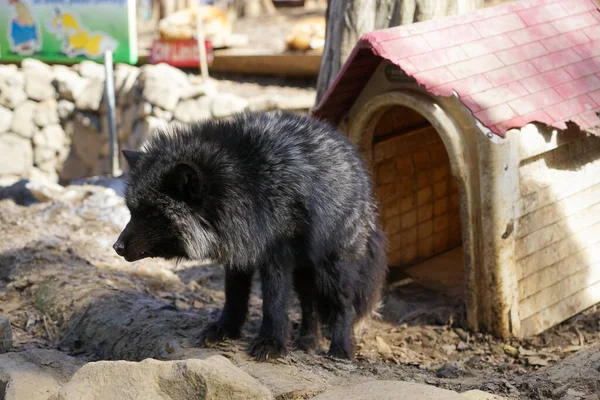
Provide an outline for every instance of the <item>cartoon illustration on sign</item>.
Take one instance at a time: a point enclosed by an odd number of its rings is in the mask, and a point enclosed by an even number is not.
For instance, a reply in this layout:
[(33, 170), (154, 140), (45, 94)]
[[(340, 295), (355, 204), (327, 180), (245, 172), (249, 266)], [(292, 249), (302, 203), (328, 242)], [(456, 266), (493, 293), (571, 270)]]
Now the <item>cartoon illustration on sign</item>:
[(8, 0), (9, 4), (15, 7), (16, 15), (9, 23), (8, 32), (8, 36), (11, 52), (15, 53), (22, 56), (28, 56), (33, 54), (41, 49), (41, 42), (37, 23), (34, 19), (27, 5), (20, 0)]
[(84, 27), (80, 23), (72, 12), (62, 12), (59, 8), (55, 8), (56, 15), (48, 29), (56, 35), (59, 39), (63, 39), (62, 52), (68, 57), (84, 56), (94, 59), (102, 56), (104, 52), (109, 50), (114, 52), (118, 45), (118, 42), (110, 36), (102, 32), (97, 32), (91, 33)]

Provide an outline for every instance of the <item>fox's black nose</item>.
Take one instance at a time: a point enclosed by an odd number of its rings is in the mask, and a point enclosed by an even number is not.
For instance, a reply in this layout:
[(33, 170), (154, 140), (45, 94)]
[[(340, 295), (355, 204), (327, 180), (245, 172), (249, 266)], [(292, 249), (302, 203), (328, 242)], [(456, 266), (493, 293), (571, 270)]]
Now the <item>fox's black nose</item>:
[(121, 256), (123, 256), (125, 251), (125, 244), (120, 240), (119, 240), (113, 244), (113, 247), (117, 254)]

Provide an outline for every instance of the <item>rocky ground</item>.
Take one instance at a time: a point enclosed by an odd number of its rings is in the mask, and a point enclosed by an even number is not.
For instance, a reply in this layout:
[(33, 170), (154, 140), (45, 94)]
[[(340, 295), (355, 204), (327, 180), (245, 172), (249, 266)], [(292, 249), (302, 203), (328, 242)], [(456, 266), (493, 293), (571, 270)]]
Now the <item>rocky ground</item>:
[[(460, 303), (437, 297), (408, 281), (387, 287), (382, 320), (373, 322), (359, 339), (357, 359), (353, 364), (327, 358), (322, 350), (312, 355), (293, 350), (287, 358), (261, 364), (248, 360), (244, 350), (249, 338), (257, 332), (261, 318), (259, 284), (255, 285), (249, 320), (243, 338), (203, 349), (196, 343), (203, 324), (216, 317), (223, 303), (222, 268), (218, 265), (191, 263), (176, 265), (153, 259), (126, 264), (110, 247), (129, 217), (121, 197), (122, 181), (96, 181), (94, 185), (72, 185), (66, 188), (41, 179), (27, 183), (21, 182), (0, 191), (0, 285), (0, 354), (0, 378), (0, 399), (81, 399), (122, 398), (133, 393), (144, 399), (232, 398), (323, 399), (347, 399), (493, 398), (475, 390), (515, 399), (597, 399), (600, 392), (600, 311), (593, 308), (542, 335), (522, 342), (503, 343), (487, 335), (467, 332)], [(290, 313), (295, 325), (300, 317), (295, 303)], [(137, 362), (149, 358), (161, 361)], [(127, 360), (107, 363), (100, 360)]]

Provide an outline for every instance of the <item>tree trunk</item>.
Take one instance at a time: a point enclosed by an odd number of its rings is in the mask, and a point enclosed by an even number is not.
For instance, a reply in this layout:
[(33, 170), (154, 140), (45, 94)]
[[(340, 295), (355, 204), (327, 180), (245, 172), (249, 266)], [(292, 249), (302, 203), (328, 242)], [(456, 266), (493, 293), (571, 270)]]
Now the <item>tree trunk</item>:
[(483, 0), (336, 0), (329, 0), (326, 15), (327, 20), (326, 39), (317, 86), (317, 105), (350, 54), (359, 38), (365, 33), (376, 30), (462, 13), (476, 9), (483, 5)]

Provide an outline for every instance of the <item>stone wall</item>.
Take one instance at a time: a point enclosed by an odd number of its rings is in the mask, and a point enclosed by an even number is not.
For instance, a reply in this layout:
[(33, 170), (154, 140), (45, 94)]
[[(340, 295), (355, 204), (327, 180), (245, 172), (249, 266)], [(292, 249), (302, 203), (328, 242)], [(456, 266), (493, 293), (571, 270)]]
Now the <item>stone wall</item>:
[(518, 222), (516, 231), (515, 256), (517, 262), (519, 301), (519, 314), (523, 335), (537, 333), (600, 301), (600, 137), (578, 133), (578, 139), (541, 154), (524, 159), (519, 167), (520, 201), (516, 206)]
[[(48, 65), (34, 59), (25, 59), (20, 67), (13, 65), (0, 65), (0, 178), (22, 178), (40, 172), (56, 180), (65, 181), (109, 173), (109, 139), (104, 90), (105, 73), (103, 65), (88, 61), (72, 66)], [(124, 64), (116, 64), (114, 72), (119, 144), (119, 148), (138, 149), (156, 127), (176, 122), (188, 123), (203, 118), (222, 118), (246, 109), (258, 110), (284, 108), (279, 106), (277, 98), (260, 98), (248, 100), (230, 93), (219, 93), (215, 81), (203, 83), (200, 78), (164, 64), (135, 67)], [(304, 105), (290, 104), (287, 100), (287, 109), (303, 109)], [(122, 169), (126, 169), (126, 164), (121, 162)]]

